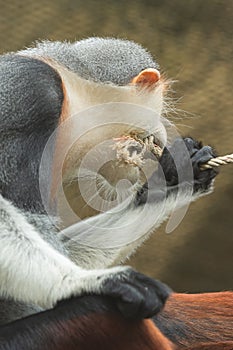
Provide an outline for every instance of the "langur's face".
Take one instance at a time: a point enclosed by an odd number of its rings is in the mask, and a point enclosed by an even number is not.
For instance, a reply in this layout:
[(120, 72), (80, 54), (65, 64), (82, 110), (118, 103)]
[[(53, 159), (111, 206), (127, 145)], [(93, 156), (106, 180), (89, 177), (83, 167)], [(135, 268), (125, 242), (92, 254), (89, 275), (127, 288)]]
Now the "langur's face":
[(166, 142), (166, 131), (161, 118), (164, 106), (163, 99), (167, 84), (156, 69), (146, 69), (125, 86), (121, 86), (91, 82), (81, 78), (71, 72), (65, 71), (60, 72), (66, 87), (65, 99), (63, 105), (64, 113), (61, 119), (61, 123), (56, 135), (55, 159), (54, 164), (55, 174), (57, 174), (57, 169), (62, 166), (62, 185), (57, 193), (59, 179), (54, 179), (56, 195), (58, 199), (58, 210), (66, 225), (76, 221), (64, 208), (64, 198), (71, 210), (81, 219), (92, 216), (111, 209), (136, 192), (156, 168), (158, 155), (157, 148), (162, 149)]

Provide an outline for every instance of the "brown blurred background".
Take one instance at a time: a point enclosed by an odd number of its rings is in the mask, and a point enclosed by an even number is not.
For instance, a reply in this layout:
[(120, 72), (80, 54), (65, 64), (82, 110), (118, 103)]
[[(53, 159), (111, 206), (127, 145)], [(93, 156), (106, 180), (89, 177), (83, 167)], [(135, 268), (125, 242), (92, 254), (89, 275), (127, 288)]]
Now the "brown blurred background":
[[(28, 46), (37, 39), (68, 40), (77, 40), (90, 36), (111, 36), (132, 39), (147, 47), (157, 59), (166, 75), (178, 81), (173, 87), (176, 92), (172, 94), (177, 101), (178, 113), (174, 114), (173, 120), (178, 124), (181, 133), (193, 136), (215, 146), (219, 154), (233, 153), (233, 129), (232, 120), (233, 104), (232, 100), (233, 86), (232, 72), (233, 68), (233, 48), (232, 33), (233, 0), (138, 0), (130, 1), (117, 0), (100, 1), (86, 0), (39, 0), (14, 0), (10, 1), (0, 0), (0, 52), (16, 50)], [(164, 281), (177, 290), (193, 292), (233, 289), (233, 164), (223, 168), (216, 181), (214, 193), (192, 204), (180, 226), (171, 235), (165, 234), (165, 226), (161, 227), (130, 262), (140, 270)]]

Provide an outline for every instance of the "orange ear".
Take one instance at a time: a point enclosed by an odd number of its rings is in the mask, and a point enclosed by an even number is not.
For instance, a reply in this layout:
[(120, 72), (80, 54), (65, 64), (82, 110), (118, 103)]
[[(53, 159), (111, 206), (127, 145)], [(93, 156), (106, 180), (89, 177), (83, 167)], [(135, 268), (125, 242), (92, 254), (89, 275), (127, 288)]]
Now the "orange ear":
[(157, 69), (151, 68), (147, 68), (139, 73), (137, 76), (132, 79), (131, 83), (137, 85), (141, 87), (151, 87), (160, 80), (160, 73)]

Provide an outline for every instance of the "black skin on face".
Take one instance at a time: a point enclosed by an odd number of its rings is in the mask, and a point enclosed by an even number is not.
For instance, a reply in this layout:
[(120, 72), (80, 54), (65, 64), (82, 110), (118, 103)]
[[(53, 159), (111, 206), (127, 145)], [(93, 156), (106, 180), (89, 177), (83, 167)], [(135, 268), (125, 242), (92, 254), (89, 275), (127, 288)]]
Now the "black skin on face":
[[(163, 200), (172, 193), (176, 193), (181, 185), (185, 192), (185, 186), (192, 186), (194, 195), (197, 192), (203, 193), (209, 191), (212, 181), (218, 173), (215, 169), (211, 169), (201, 170), (199, 166), (207, 162), (216, 155), (212, 147), (208, 146), (203, 146), (201, 142), (199, 142), (192, 138), (188, 137), (186, 138), (177, 138), (171, 146), (167, 148), (165, 147), (162, 155), (159, 161), (160, 166), (158, 170), (153, 173), (151, 177), (138, 192), (136, 196), (136, 205), (140, 205), (160, 199)], [(179, 177), (185, 179), (185, 173), (190, 165), (190, 159), (193, 171), (193, 177), (182, 183), (179, 182)]]

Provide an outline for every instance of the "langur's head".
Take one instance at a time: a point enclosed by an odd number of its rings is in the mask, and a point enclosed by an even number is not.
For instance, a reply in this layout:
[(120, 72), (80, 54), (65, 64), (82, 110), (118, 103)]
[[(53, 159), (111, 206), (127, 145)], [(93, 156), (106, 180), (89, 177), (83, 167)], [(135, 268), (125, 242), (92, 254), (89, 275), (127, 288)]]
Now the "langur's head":
[[(76, 43), (43, 43), (38, 46), (39, 54), (44, 55), (45, 50), (52, 61), (48, 61), (59, 73), (62, 79), (64, 98), (59, 127), (56, 132), (54, 166), (55, 172), (52, 188), (52, 197), (57, 195), (58, 183), (62, 185), (66, 198), (74, 211), (82, 218), (110, 209), (135, 192), (144, 182), (154, 169), (156, 158), (156, 146), (162, 148), (166, 141), (166, 133), (161, 117), (163, 110), (163, 98), (167, 83), (160, 75), (158, 64), (146, 50), (134, 42), (117, 39), (90, 38)], [(60, 213), (64, 211), (64, 201), (59, 201)], [(62, 166), (62, 178), (57, 176)]]
[[(43, 211), (40, 198), (46, 196), (46, 202), (64, 212), (60, 192), (64, 190), (66, 199), (81, 218), (107, 210), (119, 203), (125, 195), (132, 194), (145, 180), (145, 159), (151, 161), (154, 148), (166, 144), (166, 132), (161, 118), (164, 108), (164, 94), (168, 83), (160, 74), (158, 65), (147, 51), (139, 45), (131, 41), (108, 38), (91, 38), (74, 43), (62, 42), (40, 42), (34, 47), (12, 54), (2, 56), (0, 61), (1, 119), (1, 138), (4, 151), (1, 155), (1, 189), (4, 196), (27, 210)], [(18, 179), (18, 187), (14, 182)]]

